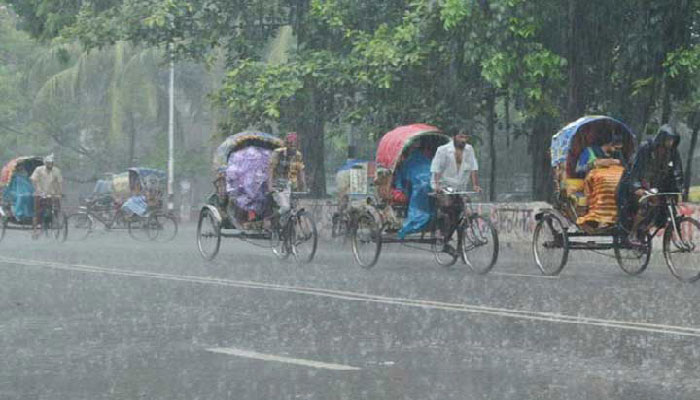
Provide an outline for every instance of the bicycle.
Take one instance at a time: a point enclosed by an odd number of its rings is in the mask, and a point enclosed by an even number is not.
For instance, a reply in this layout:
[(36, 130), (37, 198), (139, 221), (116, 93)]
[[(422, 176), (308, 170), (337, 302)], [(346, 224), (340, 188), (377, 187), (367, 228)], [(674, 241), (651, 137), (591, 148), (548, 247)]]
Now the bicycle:
[[(298, 197), (309, 193), (307, 192), (292, 192), (290, 195), (290, 210), (286, 215), (278, 217), (273, 220), (273, 224), (270, 235), (270, 246), (273, 253), (281, 260), (287, 259), (291, 255), (293, 255), (298, 264), (309, 264), (313, 259), (317, 250), (318, 236), (316, 225), (314, 221), (303, 208), (298, 208)], [(284, 219), (284, 223), (280, 223), (280, 219)]]

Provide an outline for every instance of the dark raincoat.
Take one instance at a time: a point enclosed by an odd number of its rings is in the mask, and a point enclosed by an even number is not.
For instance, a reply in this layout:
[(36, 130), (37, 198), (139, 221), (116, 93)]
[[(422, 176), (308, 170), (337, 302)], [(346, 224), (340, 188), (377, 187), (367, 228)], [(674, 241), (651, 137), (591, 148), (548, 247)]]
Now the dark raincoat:
[[(629, 230), (632, 225), (632, 221), (638, 210), (638, 202), (634, 192), (639, 189), (650, 189), (655, 188), (662, 192), (679, 192), (683, 186), (683, 178), (682, 163), (678, 148), (680, 141), (680, 136), (667, 127), (662, 127), (654, 138), (647, 141), (640, 146), (634, 157), (631, 168), (627, 169), (620, 182), (618, 189), (618, 206), (621, 226)], [(672, 138), (674, 142), (673, 148), (663, 156), (660, 150), (667, 138)]]

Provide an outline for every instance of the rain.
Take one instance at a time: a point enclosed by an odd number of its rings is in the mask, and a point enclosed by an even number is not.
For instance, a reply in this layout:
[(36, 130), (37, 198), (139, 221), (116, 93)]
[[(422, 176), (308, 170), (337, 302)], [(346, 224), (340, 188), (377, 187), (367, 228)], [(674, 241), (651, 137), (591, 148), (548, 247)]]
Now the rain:
[(619, 0), (409, 0), (193, 0), (0, 0), (0, 399), (371, 399), (699, 399), (700, 315), (700, 152), (700, 1)]

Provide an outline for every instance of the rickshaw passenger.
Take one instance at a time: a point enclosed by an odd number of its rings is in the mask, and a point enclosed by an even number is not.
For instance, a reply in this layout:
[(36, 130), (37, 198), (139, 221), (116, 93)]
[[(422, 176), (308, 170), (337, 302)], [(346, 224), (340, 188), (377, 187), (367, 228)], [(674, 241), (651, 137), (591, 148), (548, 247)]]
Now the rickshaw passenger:
[(420, 140), (416, 140), (411, 145), (407, 151), (406, 157), (401, 163), (395, 174), (395, 178), (394, 187), (407, 195), (409, 199), (408, 214), (404, 221), (402, 229), (398, 232), (398, 236), (402, 239), (408, 234), (421, 231), (430, 221), (432, 214), (432, 205), (429, 198), (430, 188), (430, 169), (431, 159), (426, 155), (427, 149), (421, 146)]
[[(432, 186), (436, 193), (440, 193), (447, 189), (452, 189), (458, 191), (466, 191), (471, 178), (473, 190), (477, 192), (481, 191), (478, 181), (478, 164), (473, 147), (467, 143), (469, 139), (469, 134), (463, 130), (454, 135), (452, 142), (439, 147), (431, 164)], [(448, 239), (452, 234), (463, 206), (462, 201), (456, 201), (450, 196), (438, 196), (437, 201), (441, 211), (445, 217), (439, 227), (443, 236)]]
[[(642, 222), (648, 217), (649, 207), (640, 210), (638, 201), (640, 197), (644, 196), (646, 191), (652, 189), (657, 189), (661, 192), (679, 192), (683, 186), (683, 176), (682, 163), (678, 148), (680, 137), (670, 126), (664, 125), (659, 130), (655, 137), (642, 144), (635, 155), (631, 168), (625, 174), (620, 183), (618, 191), (620, 222), (623, 228), (628, 230), (630, 243), (638, 243)], [(665, 221), (652, 221), (662, 225)]]
[(622, 165), (622, 156), (621, 152), (622, 144), (622, 138), (618, 135), (613, 135), (609, 141), (601, 146), (596, 145), (585, 148), (579, 157), (576, 168), (576, 173), (585, 176), (593, 169), (599, 167), (607, 167), (615, 165)]
[(35, 191), (34, 203), (33, 234), (35, 238), (39, 235), (37, 230), (39, 219), (43, 211), (43, 205), (42, 200), (46, 200), (51, 201), (54, 208), (60, 211), (60, 199), (62, 195), (62, 177), (60, 169), (54, 166), (54, 154), (44, 157), (44, 165), (37, 167), (34, 171), (30, 178), (33, 184)]
[(277, 208), (273, 215), (274, 219), (287, 215), (291, 208), (290, 203), (290, 198), (292, 190), (303, 190), (306, 186), (304, 170), (303, 156), (298, 149), (298, 135), (294, 132), (286, 134), (285, 141), (285, 147), (279, 148), (274, 151), (270, 157), (268, 173), (268, 187), (271, 193), (274, 204)]
[(23, 167), (17, 167), (10, 183), (3, 193), (3, 199), (5, 203), (12, 203), (12, 214), (18, 219), (30, 218), (34, 216), (34, 188), (29, 178), (27, 170)]
[(622, 144), (622, 138), (618, 135), (614, 135), (601, 146), (592, 146), (585, 149), (580, 156), (576, 168), (576, 173), (585, 174), (584, 191), (588, 205), (588, 212), (577, 219), (577, 225), (593, 229), (602, 229), (613, 225), (617, 220), (617, 213), (616, 191), (622, 175), (624, 171), (621, 152)]

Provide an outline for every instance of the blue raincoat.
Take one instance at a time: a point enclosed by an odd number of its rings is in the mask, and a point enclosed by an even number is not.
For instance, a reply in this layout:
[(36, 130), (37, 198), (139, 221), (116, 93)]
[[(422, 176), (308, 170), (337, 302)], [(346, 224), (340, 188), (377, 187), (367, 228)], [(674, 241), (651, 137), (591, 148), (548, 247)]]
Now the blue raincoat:
[(30, 179), (26, 176), (18, 174), (15, 174), (12, 178), (11, 182), (3, 193), (3, 199), (7, 202), (12, 202), (12, 214), (18, 219), (30, 218), (34, 216), (34, 189)]
[(419, 151), (413, 151), (402, 164), (396, 174), (394, 186), (398, 189), (409, 194), (409, 202), (408, 215), (404, 221), (403, 228), (399, 231), (398, 236), (402, 239), (408, 234), (421, 231), (430, 221), (433, 214), (433, 205), (429, 199), (431, 175), (430, 168), (432, 160)]

